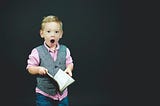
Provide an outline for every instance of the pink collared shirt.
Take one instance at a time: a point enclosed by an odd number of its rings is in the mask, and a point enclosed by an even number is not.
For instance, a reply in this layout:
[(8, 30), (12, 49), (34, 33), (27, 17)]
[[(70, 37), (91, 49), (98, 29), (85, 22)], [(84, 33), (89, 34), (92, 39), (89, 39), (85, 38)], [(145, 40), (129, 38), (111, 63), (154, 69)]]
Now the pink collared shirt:
[[(36, 48), (34, 48), (31, 52), (31, 54), (30, 54), (28, 59), (27, 62), (28, 63), (26, 68), (30, 67), (31, 66), (39, 66), (40, 61), (38, 52)], [(49, 97), (55, 100), (61, 100), (68, 95), (68, 91), (67, 89), (62, 93), (64, 94), (57, 93), (57, 94), (53, 96), (46, 93), (37, 88), (35, 89), (36, 93), (40, 93), (44, 95), (45, 96)], [(55, 50), (54, 51), (52, 50), (44, 43), (44, 45), (48, 50), (54, 61), (57, 59), (58, 50), (60, 46), (59, 43), (57, 46)], [(70, 52), (70, 51), (67, 47), (66, 52), (66, 68), (69, 64), (73, 64), (73, 62)]]

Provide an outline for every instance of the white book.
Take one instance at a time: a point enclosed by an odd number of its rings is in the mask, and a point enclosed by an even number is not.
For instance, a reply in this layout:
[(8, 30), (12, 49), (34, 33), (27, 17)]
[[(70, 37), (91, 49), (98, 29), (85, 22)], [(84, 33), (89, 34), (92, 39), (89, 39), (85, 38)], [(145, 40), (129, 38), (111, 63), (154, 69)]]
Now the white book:
[(48, 75), (56, 81), (59, 87), (59, 89), (61, 92), (75, 81), (74, 79), (65, 72), (63, 70), (59, 69), (58, 71), (54, 76), (47, 72)]

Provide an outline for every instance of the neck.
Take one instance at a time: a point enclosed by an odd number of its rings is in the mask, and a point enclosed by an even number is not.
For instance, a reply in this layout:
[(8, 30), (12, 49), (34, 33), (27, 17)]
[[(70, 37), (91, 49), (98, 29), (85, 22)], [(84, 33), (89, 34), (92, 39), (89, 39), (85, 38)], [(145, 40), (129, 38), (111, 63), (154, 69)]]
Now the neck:
[(55, 50), (57, 46), (57, 44), (51, 44), (49, 46), (46, 42), (45, 45), (49, 48), (53, 50)]

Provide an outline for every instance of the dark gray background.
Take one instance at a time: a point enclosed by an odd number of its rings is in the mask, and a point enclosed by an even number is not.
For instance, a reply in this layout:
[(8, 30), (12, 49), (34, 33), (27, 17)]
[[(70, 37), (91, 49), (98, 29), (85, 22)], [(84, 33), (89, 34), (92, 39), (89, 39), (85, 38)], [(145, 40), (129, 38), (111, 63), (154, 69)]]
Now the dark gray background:
[(2, 102), (7, 103), (5, 106), (11, 103), (17, 106), (34, 106), (35, 99), (34, 97), (35, 77), (30, 75), (25, 69), (28, 56), (33, 48), (43, 43), (43, 40), (39, 36), (39, 30), (41, 21), (43, 17), (51, 14), (59, 17), (63, 21), (64, 27), (64, 33), (63, 38), (60, 42), (68, 46), (71, 52), (72, 58), (73, 56), (75, 66), (74, 70), (73, 75), (76, 81), (74, 84), (69, 87), (69, 94), (70, 102), (71, 106), (110, 106), (114, 104), (123, 104), (123, 106), (127, 104), (128, 100), (127, 96), (125, 92), (126, 88), (124, 82), (122, 82), (126, 80), (123, 75), (126, 74), (127, 62), (127, 50), (128, 46), (127, 41), (127, 14), (128, 16), (127, 3), (117, 0), (0, 0), (0, 28), (1, 40), (0, 44), (1, 56), (0, 54), (1, 62), (0, 60), (1, 68), (1, 92)]

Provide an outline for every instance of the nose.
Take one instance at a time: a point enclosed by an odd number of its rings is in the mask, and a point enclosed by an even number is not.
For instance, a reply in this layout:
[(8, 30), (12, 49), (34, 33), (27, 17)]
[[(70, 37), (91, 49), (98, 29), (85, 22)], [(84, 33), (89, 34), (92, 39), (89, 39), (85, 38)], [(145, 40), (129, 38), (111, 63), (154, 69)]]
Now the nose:
[(51, 32), (53, 33), (50, 35), (55, 36), (59, 33), (53, 32)]
[(50, 35), (52, 37), (56, 36), (54, 35), (56, 34), (52, 32)]

